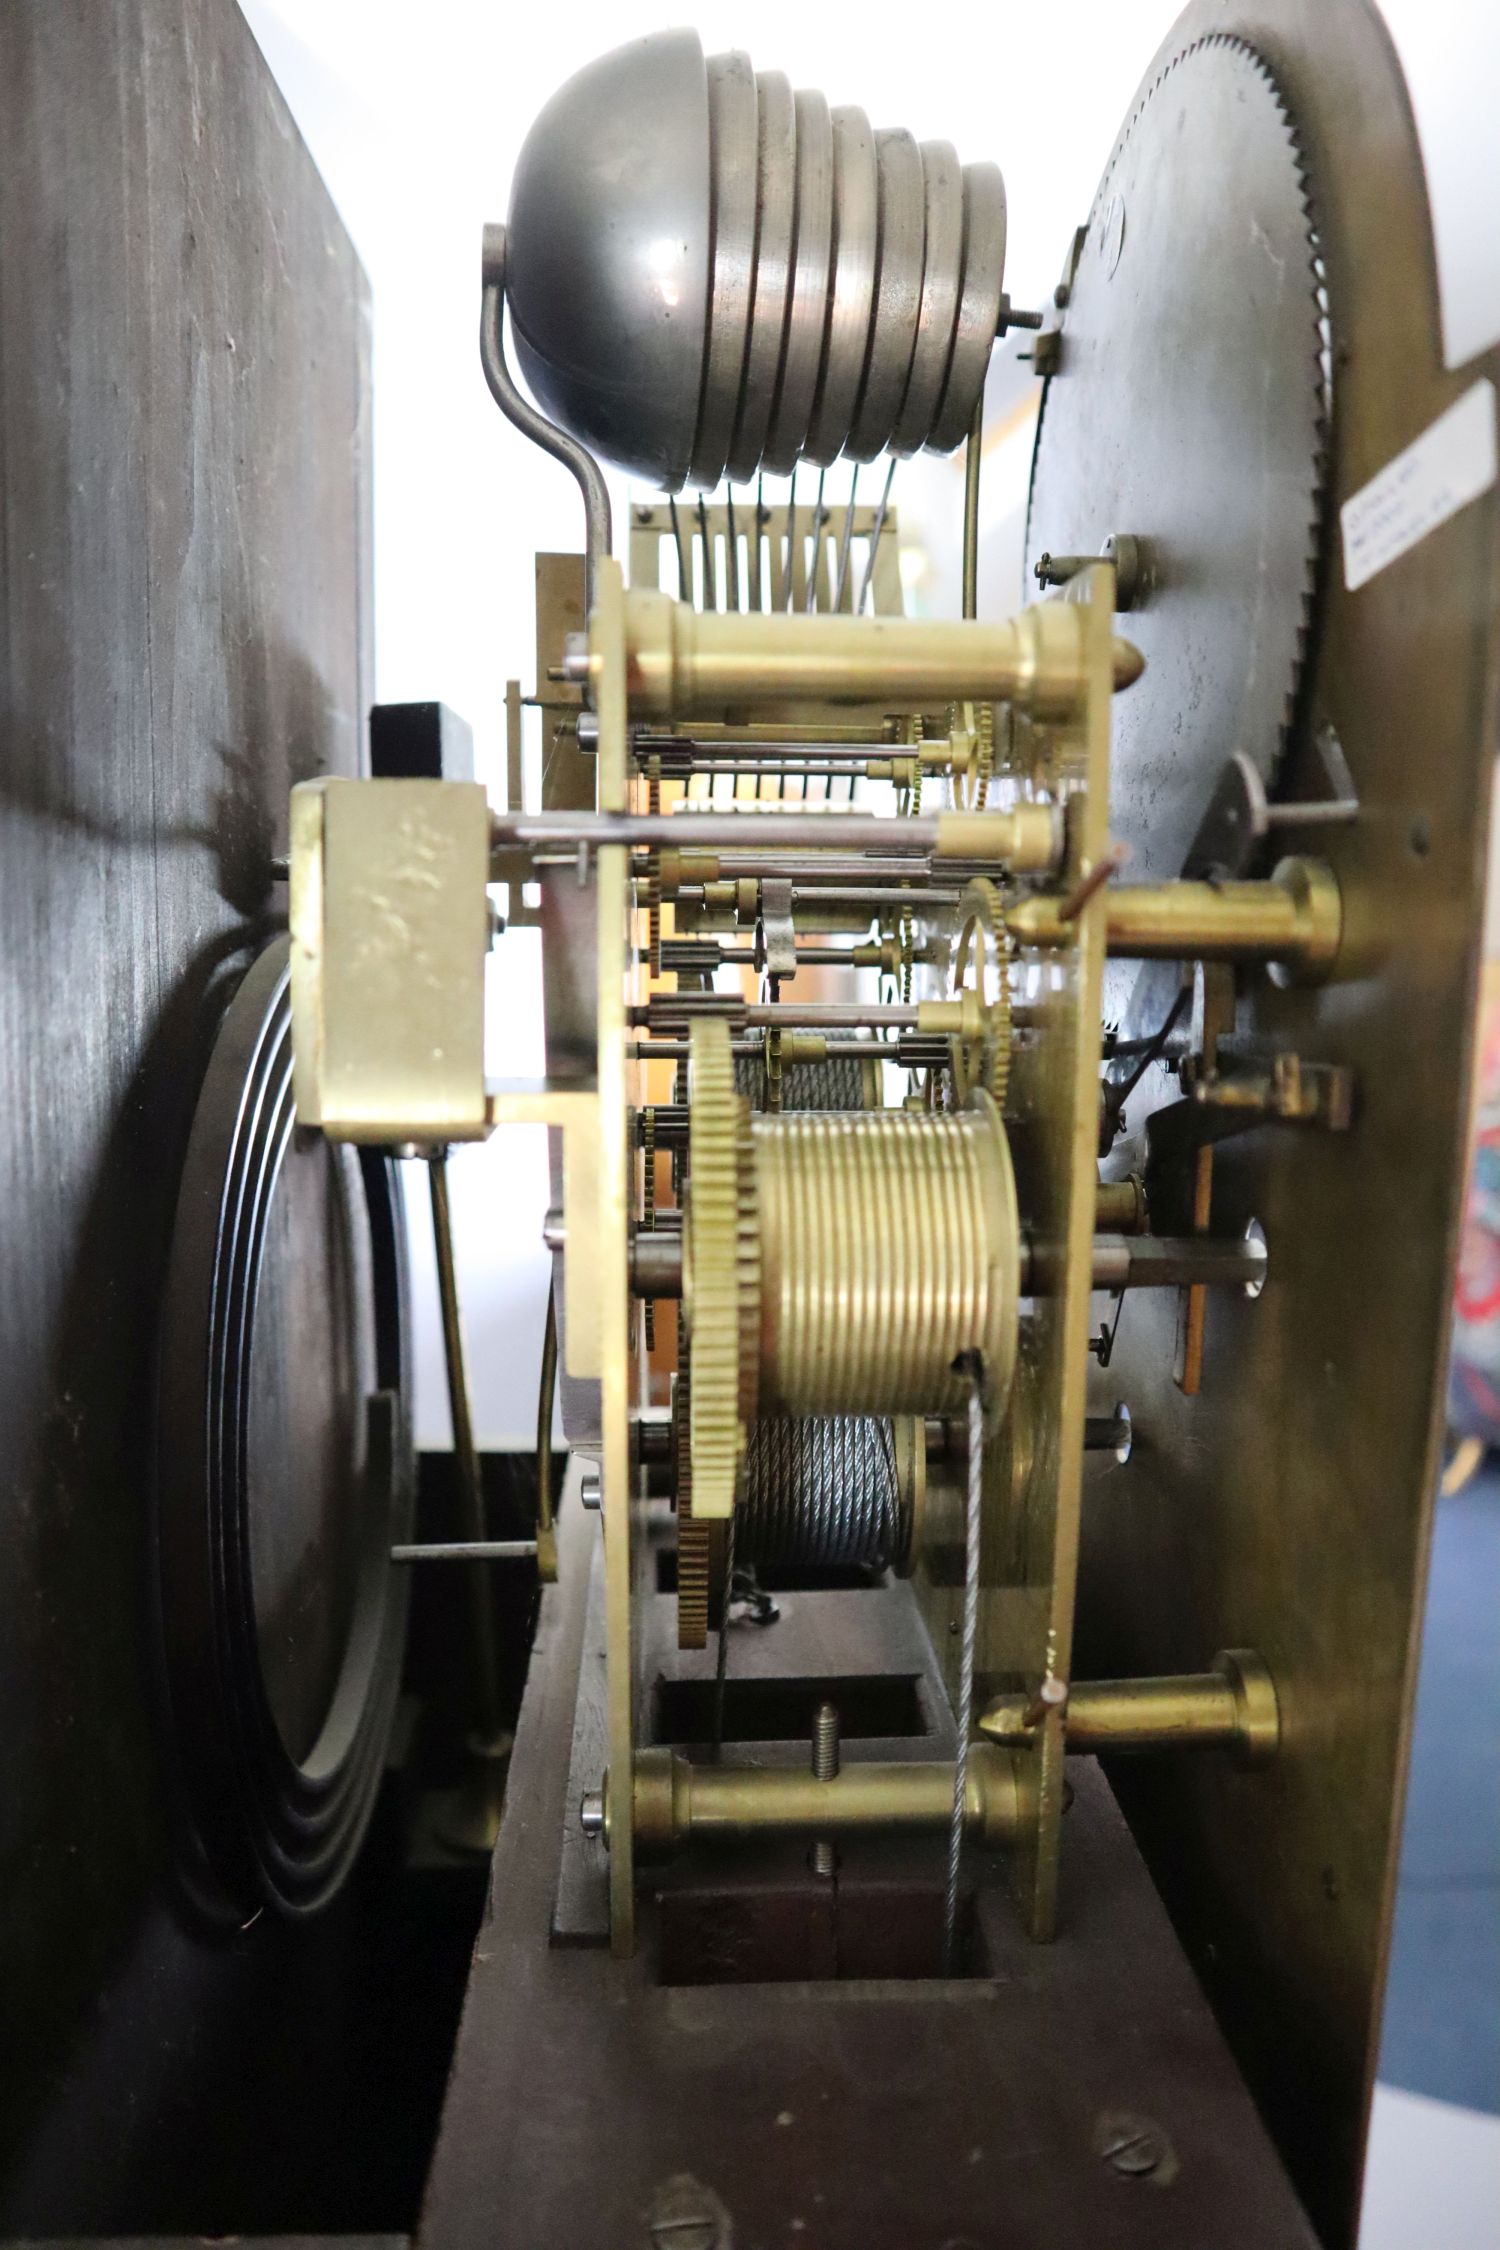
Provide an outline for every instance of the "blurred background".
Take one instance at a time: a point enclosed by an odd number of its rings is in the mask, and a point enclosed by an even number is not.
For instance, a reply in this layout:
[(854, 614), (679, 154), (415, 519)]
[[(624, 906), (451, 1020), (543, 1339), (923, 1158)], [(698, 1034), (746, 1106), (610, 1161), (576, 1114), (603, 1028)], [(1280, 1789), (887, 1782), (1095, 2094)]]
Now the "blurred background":
[[(576, 0), (566, 12), (443, 0), (240, 0), (365, 264), (373, 308), (377, 696), (383, 701), (443, 700), (473, 725), (480, 777), (504, 797), (504, 681), (532, 682), (534, 550), (581, 546), (581, 518), (572, 481), (502, 422), (485, 389), (477, 354), (479, 229), (507, 212), (512, 164), (529, 122), (557, 85), (592, 55), (673, 20), (692, 20), (710, 52), (735, 46), (885, 123), (953, 141), (962, 160), (997, 159), (1010, 195), (1006, 286), (1018, 306), (1046, 303), (1140, 77), (1179, 11), (1177, 0), (1073, 0), (1068, 8), (928, 0), (919, 14), (767, 0), (701, 0), (690, 11)], [(1480, 1170), (1465, 1258), (1454, 1428), (1472, 1439), (1439, 1511), (1390, 1992), (1362, 2250), (1470, 2250), (1500, 2242), (1500, 1488), (1485, 1449), (1500, 1432), (1500, 1038), (1489, 1037), (1481, 1096)], [(1412, 89), (1436, 213), (1446, 358), (1455, 366), (1500, 336), (1500, 144), (1489, 103), (1500, 76), (1500, 12), (1491, 0), (1387, 0), (1383, 8)], [(514, 1130), (453, 1160), (457, 1234), (481, 1444), (530, 1444), (549, 1263), (539, 1236), (548, 1193), (542, 1136)], [(1021, 336), (996, 354), (989, 383), (981, 524), (980, 609), (1001, 614), (1021, 600), (1021, 529), (1037, 395)], [(963, 459), (904, 463), (894, 485), (909, 609), (955, 615)], [(516, 930), (496, 949), (490, 977), (492, 1069), (514, 1077), (541, 1073), (539, 938)], [(451, 1442), (426, 1223), (412, 1231), (419, 1309), (418, 1440), (431, 1448)], [(827, 499), (840, 504), (848, 489), (845, 470), (829, 472)], [(1500, 955), (1500, 925), (1492, 902), (1489, 954)], [(1486, 986), (1500, 1004), (1494, 958)]]

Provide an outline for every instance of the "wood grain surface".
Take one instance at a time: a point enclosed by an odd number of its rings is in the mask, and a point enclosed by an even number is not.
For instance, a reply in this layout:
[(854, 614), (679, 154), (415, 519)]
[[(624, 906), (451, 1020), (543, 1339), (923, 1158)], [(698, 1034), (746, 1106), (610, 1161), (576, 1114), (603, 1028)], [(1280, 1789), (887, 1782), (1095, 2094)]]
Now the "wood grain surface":
[(370, 688), (368, 299), (357, 260), (239, 12), (230, 0), (13, 0), (0, 11), (0, 1388), (0, 1992), (0, 2227), (47, 2232), (213, 2222), (236, 2179), (252, 2181), (237, 2217), (274, 2216), (275, 2150), (290, 2164), (300, 2086), (271, 2066), (275, 2038), (293, 2047), (324, 1975), (316, 1945), (276, 1932), (197, 1929), (174, 1884), (167, 1776), (154, 1723), (147, 1541), (156, 1312), (182, 1152), (202, 1064), (223, 999), (279, 913), (269, 860), (285, 848), (288, 787), (316, 773), (358, 771)]

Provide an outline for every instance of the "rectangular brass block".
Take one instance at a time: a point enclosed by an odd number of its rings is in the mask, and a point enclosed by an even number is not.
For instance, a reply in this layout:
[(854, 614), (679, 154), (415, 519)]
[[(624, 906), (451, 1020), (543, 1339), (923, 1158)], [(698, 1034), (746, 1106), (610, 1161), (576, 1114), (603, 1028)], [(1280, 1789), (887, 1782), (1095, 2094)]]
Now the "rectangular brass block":
[(484, 975), (488, 946), (489, 815), (485, 790), (474, 783), (327, 779), (298, 785), (292, 799), (291, 905), (294, 1078), (298, 1122), (344, 1142), (432, 1144), (483, 1138), (489, 1125), (484, 1073)]

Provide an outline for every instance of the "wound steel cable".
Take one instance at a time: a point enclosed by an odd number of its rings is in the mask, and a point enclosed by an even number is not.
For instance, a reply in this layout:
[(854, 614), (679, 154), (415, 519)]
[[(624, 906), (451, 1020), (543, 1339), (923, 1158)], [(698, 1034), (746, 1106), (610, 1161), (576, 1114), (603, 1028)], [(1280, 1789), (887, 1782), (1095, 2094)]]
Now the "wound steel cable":
[(953, 1804), (948, 1841), (944, 1921), (943, 1969), (948, 1976), (955, 1972), (959, 1876), (964, 1829), (973, 1709), (979, 1599), (979, 1573), (983, 1485), (984, 1408), (983, 1403), (983, 1359), (977, 1350), (961, 1353), (954, 1363), (954, 1372), (969, 1382), (967, 1488), (964, 1587)]

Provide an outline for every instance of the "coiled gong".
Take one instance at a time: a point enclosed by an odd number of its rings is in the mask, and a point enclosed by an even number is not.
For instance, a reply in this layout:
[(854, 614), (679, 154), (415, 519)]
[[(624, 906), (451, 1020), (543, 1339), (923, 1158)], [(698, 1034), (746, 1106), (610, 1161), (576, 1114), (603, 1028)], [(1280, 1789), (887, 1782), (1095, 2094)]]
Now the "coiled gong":
[(157, 1425), (155, 1520), (163, 1716), (178, 1789), (183, 1872), (202, 1905), (240, 1920), (266, 1906), (298, 1918), (325, 1906), (348, 1874), (371, 1817), (396, 1701), (406, 1621), (407, 1579), (390, 1562), (391, 1543), (410, 1536), (413, 1483), (402, 1207), (396, 1167), (382, 1151), (339, 1149), (295, 1132), (287, 940), (276, 939), (251, 967), (228, 1006), (209, 1060), (185, 1159), (163, 1304)]

